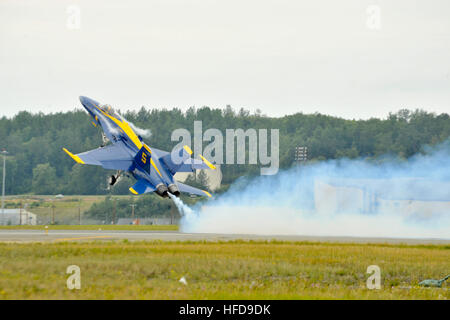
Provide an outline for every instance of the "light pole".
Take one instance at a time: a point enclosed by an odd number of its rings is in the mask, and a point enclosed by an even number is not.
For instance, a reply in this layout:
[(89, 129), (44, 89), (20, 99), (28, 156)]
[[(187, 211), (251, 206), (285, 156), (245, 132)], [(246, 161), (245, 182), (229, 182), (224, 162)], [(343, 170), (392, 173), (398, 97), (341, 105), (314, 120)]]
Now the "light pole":
[(132, 208), (132, 215), (131, 216), (134, 221), (134, 215), (136, 204), (132, 204), (130, 205)]
[(52, 209), (51, 222), (52, 225), (56, 224), (55, 223), (55, 210), (54, 199), (51, 200), (52, 204), (51, 209)]
[(78, 200), (78, 222), (80, 226), (81, 224), (81, 196)]
[(4, 219), (4, 206), (5, 188), (5, 183), (6, 165), (6, 154), (8, 154), (8, 153), (4, 148), (1, 153), (3, 154), (3, 175), (2, 192), (2, 205), (1, 203), (3, 217)]
[(112, 220), (112, 224), (115, 224), (116, 216), (116, 200), (117, 199), (113, 198), (113, 213)]

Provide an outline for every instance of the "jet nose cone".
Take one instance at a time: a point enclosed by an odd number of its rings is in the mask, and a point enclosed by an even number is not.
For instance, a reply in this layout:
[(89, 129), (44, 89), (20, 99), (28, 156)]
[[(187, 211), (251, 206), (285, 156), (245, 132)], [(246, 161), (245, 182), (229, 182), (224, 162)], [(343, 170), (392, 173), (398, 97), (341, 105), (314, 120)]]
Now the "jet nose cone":
[(83, 96), (79, 96), (79, 99), (82, 104), (86, 104), (92, 101), (90, 98)]
[(84, 96), (79, 96), (79, 99), (83, 106), (88, 109), (93, 108), (98, 105), (98, 102), (94, 101), (94, 100)]

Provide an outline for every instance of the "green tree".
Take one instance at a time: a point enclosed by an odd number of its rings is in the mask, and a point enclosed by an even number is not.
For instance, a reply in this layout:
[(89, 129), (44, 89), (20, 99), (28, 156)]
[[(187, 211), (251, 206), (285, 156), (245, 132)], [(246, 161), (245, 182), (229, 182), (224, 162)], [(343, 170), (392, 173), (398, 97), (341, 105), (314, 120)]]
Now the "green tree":
[[(171, 133), (178, 128), (185, 128), (192, 131), (194, 120), (203, 120), (203, 132), (210, 128), (217, 128), (225, 135), (225, 129), (241, 128), (245, 130), (251, 128), (280, 129), (280, 169), (287, 168), (294, 164), (294, 151), (296, 146), (307, 146), (309, 160), (321, 160), (345, 157), (364, 157), (372, 158), (386, 154), (390, 154), (405, 158), (422, 151), (425, 145), (436, 145), (450, 138), (450, 117), (448, 113), (436, 114), (419, 110), (404, 110), (390, 114), (384, 119), (348, 120), (320, 114), (308, 114), (298, 113), (277, 118), (266, 117), (259, 112), (253, 114), (242, 108), (234, 110), (230, 105), (223, 109), (204, 106), (200, 108), (191, 107), (185, 112), (175, 108), (171, 110), (141, 107), (139, 111), (127, 111), (123, 113), (124, 117), (143, 129), (151, 129), (152, 136), (143, 138), (149, 146), (169, 151), (177, 143), (171, 141)], [(62, 148), (66, 146), (73, 154), (97, 148), (101, 143), (101, 128), (92, 126), (90, 116), (83, 110), (75, 110), (70, 112), (47, 114), (40, 113), (34, 114), (24, 111), (11, 118), (4, 117), (0, 118), (0, 145), (8, 150), (6, 192), (10, 194), (20, 194), (34, 192), (42, 193), (40, 171), (33, 172), (40, 165), (46, 164), (51, 166), (49, 179), (53, 180), (52, 193), (61, 192), (68, 194), (129, 194), (128, 188), (135, 180), (124, 180), (110, 190), (106, 188), (106, 178), (113, 173), (99, 167), (74, 165), (74, 161), (63, 152)], [(221, 165), (223, 173), (223, 183), (227, 185), (232, 183), (241, 176), (259, 175), (259, 165), (234, 165)], [(196, 186), (204, 186), (204, 182), (190, 181)], [(35, 181), (39, 177), (40, 181)]]
[(206, 174), (203, 170), (200, 170), (200, 172), (196, 174), (193, 173), (188, 175), (187, 180), (186, 178), (185, 183), (191, 186), (205, 190), (210, 191), (209, 186), (209, 180)]
[(43, 164), (38, 164), (33, 170), (33, 176), (32, 189), (35, 194), (55, 194), (59, 191), (55, 187), (57, 178), (55, 168), (51, 167), (49, 163), (45, 163)]

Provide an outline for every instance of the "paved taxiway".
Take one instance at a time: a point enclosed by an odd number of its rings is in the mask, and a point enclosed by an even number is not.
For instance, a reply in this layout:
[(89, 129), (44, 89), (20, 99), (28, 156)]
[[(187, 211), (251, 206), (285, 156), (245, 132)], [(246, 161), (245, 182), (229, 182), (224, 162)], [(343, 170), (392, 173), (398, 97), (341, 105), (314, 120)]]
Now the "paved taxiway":
[(329, 242), (376, 243), (396, 243), (419, 244), (450, 244), (450, 239), (418, 239), (396, 238), (370, 238), (348, 237), (330, 237), (310, 236), (288, 235), (256, 235), (234, 234), (196, 233), (184, 233), (176, 231), (140, 231), (80, 230), (50, 230), (47, 235), (44, 230), (0, 230), (0, 242), (46, 242), (69, 241), (121, 240), (126, 239), (130, 241), (154, 240), (173, 241), (194, 241), (198, 240), (215, 241), (228, 241), (240, 239), (247, 240), (267, 240)]

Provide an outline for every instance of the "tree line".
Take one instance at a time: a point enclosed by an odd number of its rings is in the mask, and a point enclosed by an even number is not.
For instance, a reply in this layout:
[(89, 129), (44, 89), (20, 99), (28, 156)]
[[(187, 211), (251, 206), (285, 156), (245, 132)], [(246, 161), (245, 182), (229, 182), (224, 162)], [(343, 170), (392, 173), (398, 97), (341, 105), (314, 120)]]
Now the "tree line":
[[(184, 112), (179, 109), (152, 109), (143, 107), (138, 111), (125, 111), (121, 114), (138, 127), (151, 130), (152, 134), (150, 138), (143, 138), (148, 145), (165, 150), (171, 150), (177, 143), (170, 140), (172, 131), (179, 128), (186, 128), (193, 133), (194, 120), (202, 120), (203, 132), (209, 128), (217, 128), (225, 135), (225, 129), (280, 129), (280, 168), (287, 168), (295, 164), (295, 147), (300, 146), (308, 146), (308, 160), (334, 159), (343, 157), (354, 158), (360, 157), (371, 158), (386, 154), (396, 155), (401, 158), (406, 158), (421, 151), (425, 145), (435, 145), (447, 139), (450, 135), (450, 118), (448, 113), (437, 114), (419, 110), (412, 111), (404, 109), (396, 113), (391, 113), (384, 119), (373, 118), (368, 120), (350, 120), (319, 114), (308, 114), (298, 113), (277, 118), (269, 117), (258, 112), (252, 113), (244, 109), (236, 110), (228, 106), (223, 109), (206, 107), (198, 108), (191, 108)], [(101, 129), (92, 125), (90, 117), (84, 110), (76, 110), (51, 114), (20, 112), (12, 118), (4, 117), (0, 119), (0, 148), (5, 148), (9, 153), (7, 160), (6, 193), (10, 195), (17, 194), (129, 194), (128, 187), (134, 183), (126, 177), (110, 190), (107, 187), (107, 177), (114, 173), (95, 166), (85, 166), (77, 164), (61, 150), (64, 146), (74, 153), (78, 153), (99, 147), (101, 143)], [(226, 187), (242, 175), (259, 175), (259, 165), (238, 165), (222, 165), (223, 182)]]

